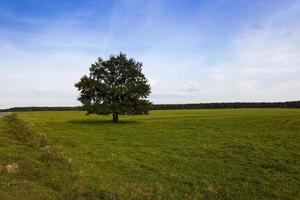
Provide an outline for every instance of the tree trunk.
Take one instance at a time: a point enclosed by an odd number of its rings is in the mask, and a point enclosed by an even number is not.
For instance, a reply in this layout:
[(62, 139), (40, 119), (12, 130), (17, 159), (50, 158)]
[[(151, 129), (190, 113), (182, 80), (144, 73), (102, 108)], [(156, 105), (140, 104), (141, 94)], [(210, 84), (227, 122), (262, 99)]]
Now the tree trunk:
[(113, 123), (118, 123), (118, 113), (113, 113)]

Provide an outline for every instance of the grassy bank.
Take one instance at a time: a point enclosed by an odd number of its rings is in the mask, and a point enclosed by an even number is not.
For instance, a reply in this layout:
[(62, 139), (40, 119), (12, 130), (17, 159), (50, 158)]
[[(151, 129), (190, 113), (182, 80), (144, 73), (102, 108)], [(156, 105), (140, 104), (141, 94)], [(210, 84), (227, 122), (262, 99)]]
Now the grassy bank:
[[(18, 163), (18, 171), (13, 173), (8, 173), (5, 169), (1, 171), (1, 194), (4, 199), (19, 199), (22, 195), (28, 199), (41, 199), (39, 195), (45, 195), (54, 199), (190, 199), (299, 199), (300, 173), (299, 161), (300, 155), (300, 110), (288, 109), (237, 109), (235, 110), (198, 110), (152, 111), (149, 116), (121, 117), (121, 124), (111, 124), (111, 117), (87, 116), (82, 112), (26, 112), (0, 120), (1, 141), (0, 152), (0, 161), (3, 167), (13, 163)], [(47, 145), (50, 149), (50, 155), (47, 154)], [(17, 134), (25, 129), (22, 135)]]
[(0, 136), (1, 140), (0, 155), (1, 172), (0, 173), (0, 184), (1, 188), (0, 199), (8, 200), (13, 199), (19, 200), (22, 199), (35, 200), (48, 199), (106, 199), (106, 197), (111, 197), (115, 199), (112, 195), (96, 188), (89, 184), (88, 181), (78, 176), (72, 172), (71, 164), (71, 160), (64, 155), (63, 148), (50, 143), (44, 135), (36, 132), (32, 128), (32, 124), (25, 123), (14, 114), (5, 117), (0, 123)]

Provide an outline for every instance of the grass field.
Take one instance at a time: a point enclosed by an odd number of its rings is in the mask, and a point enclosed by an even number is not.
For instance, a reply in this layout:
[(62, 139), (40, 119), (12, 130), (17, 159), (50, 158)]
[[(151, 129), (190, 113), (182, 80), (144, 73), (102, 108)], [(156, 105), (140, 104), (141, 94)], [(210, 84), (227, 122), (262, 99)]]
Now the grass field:
[[(193, 110), (153, 111), (147, 116), (121, 116), (121, 124), (111, 124), (111, 116), (87, 116), (82, 112), (26, 112), (8, 116), (0, 120), (0, 198), (5, 200), (18, 199), (300, 199), (300, 110), (294, 109), (227, 109), (223, 110)], [(16, 166), (12, 172), (8, 173), (7, 165)]]

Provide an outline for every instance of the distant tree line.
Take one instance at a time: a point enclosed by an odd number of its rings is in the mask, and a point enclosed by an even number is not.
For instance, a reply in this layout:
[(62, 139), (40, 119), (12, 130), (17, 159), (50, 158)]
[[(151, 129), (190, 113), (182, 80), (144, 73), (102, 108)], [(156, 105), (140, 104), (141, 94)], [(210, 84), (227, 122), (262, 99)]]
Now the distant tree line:
[[(291, 101), (287, 102), (246, 102), (224, 103), (205, 103), (183, 104), (156, 104), (152, 105), (151, 110), (165, 110), (188, 109), (222, 109), (229, 108), (227, 109), (242, 108), (300, 108), (300, 101)], [(80, 106), (75, 106), (77, 107), (17, 107), (6, 109), (0, 109), (0, 112), (12, 112), (35, 111), (80, 111), (84, 109)]]
[(223, 103), (203, 103), (183, 104), (157, 104), (152, 106), (152, 110), (166, 110), (187, 109), (223, 109), (227, 108), (231, 109), (236, 108), (300, 108), (300, 101), (292, 101), (288, 102), (243, 102)]
[(80, 106), (76, 106), (74, 107), (15, 107), (7, 109), (0, 109), (0, 112), (18, 112), (35, 111), (78, 111), (82, 110), (82, 107)]

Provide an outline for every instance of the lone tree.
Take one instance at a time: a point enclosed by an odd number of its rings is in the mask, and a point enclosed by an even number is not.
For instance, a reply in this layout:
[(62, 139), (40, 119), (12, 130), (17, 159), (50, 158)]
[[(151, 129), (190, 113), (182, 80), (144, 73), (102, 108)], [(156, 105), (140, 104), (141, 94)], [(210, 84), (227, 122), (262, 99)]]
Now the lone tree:
[(118, 123), (118, 118), (119, 114), (126, 114), (130, 115), (141, 114), (147, 114), (152, 104), (146, 99), (151, 92), (150, 86), (145, 76), (142, 72), (142, 63), (136, 61), (132, 58), (127, 59), (126, 54), (120, 53), (117, 55), (112, 55), (107, 61), (100, 58), (89, 68), (90, 72), (88, 76), (84, 75), (75, 86), (80, 92), (80, 95), (78, 99), (83, 105), (84, 110), (86, 110), (88, 114), (112, 114), (113, 118), (113, 123)]

